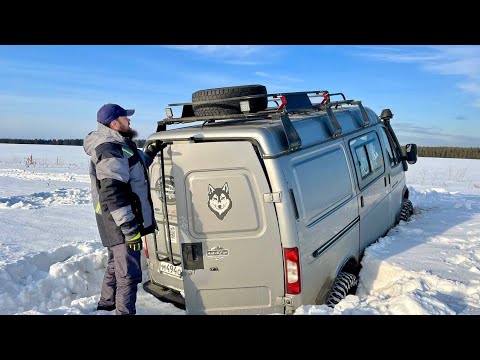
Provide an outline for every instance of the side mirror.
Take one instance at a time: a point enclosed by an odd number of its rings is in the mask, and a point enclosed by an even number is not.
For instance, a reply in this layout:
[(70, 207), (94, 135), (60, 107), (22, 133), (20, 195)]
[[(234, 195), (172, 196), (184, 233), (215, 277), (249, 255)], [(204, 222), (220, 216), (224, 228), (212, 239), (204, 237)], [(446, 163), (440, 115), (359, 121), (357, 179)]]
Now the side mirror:
[(415, 144), (407, 144), (406, 147), (406, 159), (409, 164), (415, 164), (417, 160), (417, 145)]

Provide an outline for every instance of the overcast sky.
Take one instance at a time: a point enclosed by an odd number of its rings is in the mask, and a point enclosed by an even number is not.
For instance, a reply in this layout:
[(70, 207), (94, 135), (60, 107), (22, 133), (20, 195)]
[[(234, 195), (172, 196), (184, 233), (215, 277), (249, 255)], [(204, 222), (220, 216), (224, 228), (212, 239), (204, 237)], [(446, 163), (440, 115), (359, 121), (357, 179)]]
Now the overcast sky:
[(169, 103), (190, 102), (192, 92), (202, 89), (250, 84), (264, 84), (269, 93), (280, 92), (324, 90), (343, 93), (349, 98), (361, 100), (378, 114), (385, 108), (390, 108), (394, 114), (392, 125), (402, 143), (415, 142), (420, 145), (480, 146), (480, 46), (373, 46), (267, 45), (263, 46), (235, 45), (130, 46), (124, 45), (0, 45), (0, 110), (3, 119), (0, 123), (0, 138), (83, 138), (90, 131), (96, 128), (96, 112), (103, 104), (111, 102), (137, 110), (130, 125), (139, 131), (139, 138), (147, 138), (156, 128), (156, 123), (165, 117), (165, 108)]

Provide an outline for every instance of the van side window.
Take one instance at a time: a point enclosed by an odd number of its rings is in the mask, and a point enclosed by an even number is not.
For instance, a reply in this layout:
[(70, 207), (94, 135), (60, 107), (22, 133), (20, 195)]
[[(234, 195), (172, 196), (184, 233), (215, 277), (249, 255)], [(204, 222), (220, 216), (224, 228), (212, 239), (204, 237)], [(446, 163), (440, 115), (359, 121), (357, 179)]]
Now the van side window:
[(371, 173), (370, 169), (366, 151), (365, 146), (362, 146), (355, 149), (359, 163), (360, 167), (360, 171), (363, 179), (364, 178)]
[(380, 133), (383, 140), (386, 145), (386, 148), (391, 166), (392, 168), (396, 166), (400, 163), (399, 158), (398, 152), (396, 151), (397, 149), (393, 141), (385, 128), (382, 127), (382, 131)]
[(385, 168), (384, 164), (383, 155), (378, 136), (376, 132), (370, 132), (359, 137), (352, 139), (349, 143), (355, 163), (357, 171), (360, 189), (366, 186), (383, 173)]
[(388, 135), (388, 137), (392, 145), (393, 151), (394, 151), (394, 155), (396, 159), (397, 164), (400, 163), (403, 155), (401, 150), (397, 145), (397, 143), (393, 141), (392, 137), (389, 132)]
[(366, 144), (367, 152), (372, 172), (374, 172), (382, 168), (383, 166), (383, 159), (380, 145), (378, 141), (373, 141)]

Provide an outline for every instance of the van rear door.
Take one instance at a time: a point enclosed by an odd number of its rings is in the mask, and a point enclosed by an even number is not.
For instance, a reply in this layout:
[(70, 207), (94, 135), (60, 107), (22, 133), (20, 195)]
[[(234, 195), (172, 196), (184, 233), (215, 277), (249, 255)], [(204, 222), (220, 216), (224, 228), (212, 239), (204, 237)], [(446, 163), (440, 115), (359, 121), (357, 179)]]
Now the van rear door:
[(284, 279), (283, 257), (278, 225), (274, 204), (269, 201), (270, 188), (259, 157), (251, 143), (246, 141), (230, 142), (173, 142), (172, 149), (173, 174), (175, 187), (179, 240), (181, 245), (185, 301), (188, 314), (250, 314), (283, 313)]

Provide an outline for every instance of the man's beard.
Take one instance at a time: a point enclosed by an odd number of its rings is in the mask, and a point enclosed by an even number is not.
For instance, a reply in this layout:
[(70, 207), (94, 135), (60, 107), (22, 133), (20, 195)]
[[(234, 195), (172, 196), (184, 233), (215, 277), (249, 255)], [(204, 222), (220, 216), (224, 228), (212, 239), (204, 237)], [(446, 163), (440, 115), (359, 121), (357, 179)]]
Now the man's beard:
[(122, 136), (129, 138), (133, 140), (134, 139), (138, 136), (138, 132), (135, 130), (131, 128), (125, 132), (120, 132)]

